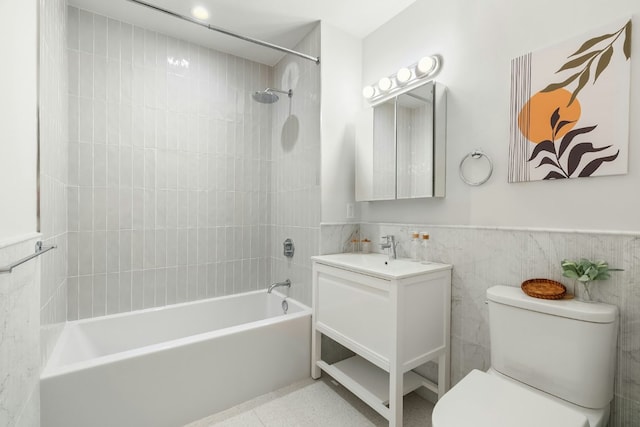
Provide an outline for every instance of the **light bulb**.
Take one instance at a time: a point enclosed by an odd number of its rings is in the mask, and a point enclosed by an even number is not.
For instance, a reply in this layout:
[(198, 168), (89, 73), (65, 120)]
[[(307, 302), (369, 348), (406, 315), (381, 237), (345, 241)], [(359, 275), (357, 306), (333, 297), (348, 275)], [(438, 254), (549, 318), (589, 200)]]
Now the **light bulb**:
[(367, 86), (363, 88), (362, 93), (363, 97), (367, 99), (371, 99), (375, 94), (375, 88), (371, 86)]
[(195, 6), (191, 11), (192, 16), (193, 16), (197, 19), (201, 20), (205, 20), (209, 18), (209, 12), (204, 7), (200, 6)]
[(392, 84), (391, 80), (387, 77), (384, 77), (380, 79), (378, 83), (378, 86), (381, 91), (385, 92), (391, 89), (392, 85)]
[(432, 57), (422, 57), (424, 58), (420, 59), (417, 65), (417, 69), (420, 74), (425, 75), (431, 72), (434, 68), (436, 63), (434, 58)]
[(408, 68), (404, 67), (399, 69), (396, 75), (396, 77), (397, 81), (401, 84), (403, 84), (409, 81), (411, 77), (411, 72)]

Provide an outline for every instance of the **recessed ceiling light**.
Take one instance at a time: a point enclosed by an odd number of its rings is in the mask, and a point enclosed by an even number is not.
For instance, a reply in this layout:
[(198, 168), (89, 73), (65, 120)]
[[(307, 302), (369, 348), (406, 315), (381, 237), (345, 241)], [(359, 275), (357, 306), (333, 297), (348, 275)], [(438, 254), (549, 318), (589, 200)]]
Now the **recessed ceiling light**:
[(201, 6), (197, 6), (193, 8), (192, 8), (191, 12), (193, 16), (197, 19), (201, 20), (205, 20), (209, 18), (209, 14), (208, 10)]

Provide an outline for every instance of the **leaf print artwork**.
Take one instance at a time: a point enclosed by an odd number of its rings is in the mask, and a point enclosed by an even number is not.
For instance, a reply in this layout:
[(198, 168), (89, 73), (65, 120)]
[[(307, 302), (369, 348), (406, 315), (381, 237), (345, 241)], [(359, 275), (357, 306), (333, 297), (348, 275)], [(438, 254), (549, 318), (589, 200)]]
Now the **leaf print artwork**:
[[(591, 75), (590, 70), (596, 58), (599, 57), (594, 74), (594, 84), (609, 64), (614, 51), (614, 43), (624, 34), (623, 48), (623, 52), (627, 60), (631, 54), (631, 38), (632, 22), (630, 19), (621, 29), (614, 33), (599, 36), (586, 41), (576, 52), (569, 56), (570, 59), (604, 42), (609, 42), (603, 47), (586, 53), (579, 57), (572, 59), (563, 65), (556, 73), (568, 70), (573, 70), (571, 76), (561, 83), (549, 84), (542, 92), (547, 92), (559, 89), (567, 86), (579, 77), (579, 83), (573, 92), (568, 105), (574, 102), (581, 90), (585, 87), (589, 80)], [(586, 63), (583, 69), (577, 73), (573, 69), (579, 67)]]
[(630, 74), (632, 20), (628, 19), (593, 33), (541, 51), (524, 55), (512, 61), (511, 123), (509, 182), (575, 178), (626, 173), (627, 167), (629, 82), (624, 73)]

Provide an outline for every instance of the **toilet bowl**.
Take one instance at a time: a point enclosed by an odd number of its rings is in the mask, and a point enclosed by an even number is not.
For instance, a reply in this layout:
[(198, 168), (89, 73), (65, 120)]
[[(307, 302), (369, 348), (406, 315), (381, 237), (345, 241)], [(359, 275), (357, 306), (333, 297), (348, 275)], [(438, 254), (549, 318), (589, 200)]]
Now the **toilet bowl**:
[(537, 390), (518, 383), (490, 369), (487, 373), (475, 369), (470, 373), (439, 400), (432, 413), (432, 427), (460, 427), (464, 426), (487, 427), (605, 427), (609, 414), (608, 408), (596, 410), (580, 407)]
[(618, 311), (616, 306), (597, 303), (593, 304), (570, 300), (553, 301), (531, 298), (515, 287), (495, 286), (487, 290), (491, 347), (491, 368), (486, 372), (473, 370), (438, 401), (432, 415), (432, 427), (606, 427), (613, 393), (618, 323)]

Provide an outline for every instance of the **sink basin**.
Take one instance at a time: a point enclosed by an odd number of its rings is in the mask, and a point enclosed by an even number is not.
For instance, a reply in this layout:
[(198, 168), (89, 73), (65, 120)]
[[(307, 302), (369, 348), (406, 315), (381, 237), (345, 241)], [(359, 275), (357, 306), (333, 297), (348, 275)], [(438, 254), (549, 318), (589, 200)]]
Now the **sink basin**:
[(354, 271), (389, 280), (401, 279), (435, 271), (445, 270), (449, 270), (453, 267), (449, 264), (417, 262), (402, 258), (389, 260), (388, 256), (383, 254), (342, 253), (328, 255), (312, 256), (312, 260), (318, 263)]

